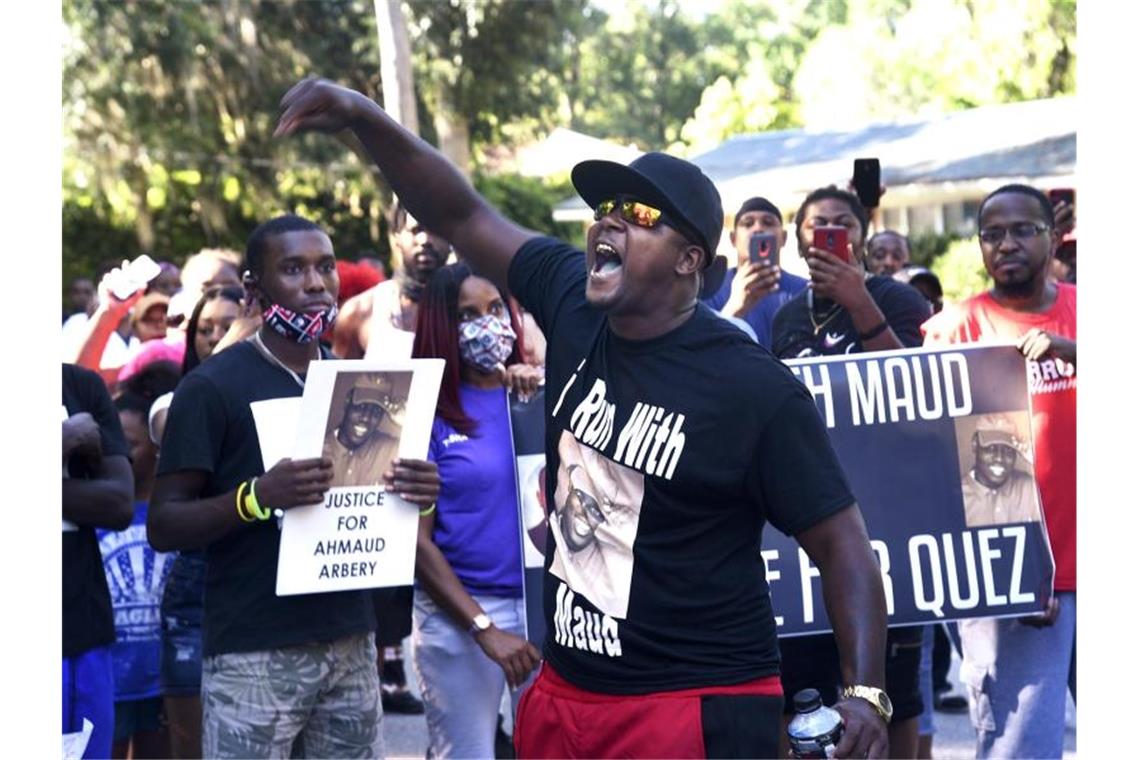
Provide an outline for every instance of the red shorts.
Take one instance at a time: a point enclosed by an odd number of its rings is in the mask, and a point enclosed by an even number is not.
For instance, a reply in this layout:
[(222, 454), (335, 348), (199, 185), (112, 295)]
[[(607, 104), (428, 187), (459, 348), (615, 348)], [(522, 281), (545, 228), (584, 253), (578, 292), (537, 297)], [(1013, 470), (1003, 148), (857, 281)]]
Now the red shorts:
[(564, 680), (545, 662), (539, 674), (519, 703), (513, 739), (518, 758), (594, 758), (619, 757), (688, 758), (725, 757), (776, 757), (782, 722), (783, 696), (778, 675), (734, 685), (705, 687), (640, 695), (614, 695), (583, 691)]

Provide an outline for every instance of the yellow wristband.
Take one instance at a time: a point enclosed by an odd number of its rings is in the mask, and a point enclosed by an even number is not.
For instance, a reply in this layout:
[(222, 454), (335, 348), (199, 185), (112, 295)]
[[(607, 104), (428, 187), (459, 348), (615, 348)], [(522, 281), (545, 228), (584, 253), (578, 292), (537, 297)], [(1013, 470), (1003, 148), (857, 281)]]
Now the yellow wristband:
[(421, 516), (427, 516), (431, 514), (435, 511), (437, 505), (434, 502), (430, 507), (420, 511), (419, 514)]
[(258, 501), (256, 494), (256, 483), (257, 477), (250, 480), (249, 491), (246, 497), (246, 507), (253, 516), (260, 520), (264, 521), (268, 520), (272, 515), (269, 509), (261, 506)]
[(243, 481), (238, 487), (236, 494), (235, 501), (236, 508), (240, 519), (244, 522), (252, 522), (255, 518), (244, 510), (245, 505), (243, 495), (245, 491), (250, 485), (250, 481)]

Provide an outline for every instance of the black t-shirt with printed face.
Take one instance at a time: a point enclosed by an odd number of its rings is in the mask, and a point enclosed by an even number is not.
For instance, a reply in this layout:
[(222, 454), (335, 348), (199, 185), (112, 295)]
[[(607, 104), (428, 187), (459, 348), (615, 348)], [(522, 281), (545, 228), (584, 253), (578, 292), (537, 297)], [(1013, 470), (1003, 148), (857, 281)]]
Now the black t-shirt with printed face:
[[(115, 643), (115, 632), (111, 600), (94, 526), (65, 526), (62, 535), (62, 657), (72, 657), (94, 648)], [(84, 411), (90, 413), (99, 427), (103, 456), (129, 456), (129, 448), (122, 431), (119, 418), (102, 379), (94, 372), (69, 364), (62, 364), (62, 404), (67, 417)], [(94, 476), (79, 459), (73, 458), (65, 467), (64, 477), (89, 478)]]
[(547, 335), (547, 505), (551, 505), (544, 591), (548, 631), (543, 654), (562, 676), (581, 688), (602, 693), (632, 694), (742, 682), (778, 672), (776, 629), (758, 543), (765, 520), (792, 536), (854, 502), (811, 396), (784, 365), (702, 304), (682, 326), (649, 341), (629, 341), (611, 332), (604, 314), (586, 303), (584, 254), (553, 238), (535, 238), (522, 246), (510, 265), (510, 287)]
[[(357, 591), (277, 597), (276, 586), (280, 533), (276, 519), (244, 525), (206, 547), (207, 574), (205, 591), (203, 633), (205, 655), (262, 650), (333, 640), (346, 635), (374, 630), (375, 618), (368, 592)], [(158, 476), (183, 471), (202, 471), (208, 475), (201, 499), (233, 491), (242, 481), (264, 473), (260, 445), (250, 404), (261, 400), (301, 396), (302, 390), (286, 371), (270, 363), (250, 342), (243, 342), (214, 355), (181, 380), (170, 406), (158, 466)]]
[[(847, 310), (833, 303), (833, 310), (821, 310), (818, 304), (814, 325), (809, 314), (809, 291), (805, 290), (783, 305), (775, 314), (772, 330), (772, 352), (782, 359), (857, 353), (865, 351)], [(904, 347), (919, 347), (923, 341), (919, 326), (932, 315), (930, 304), (917, 290), (888, 276), (877, 275), (866, 279), (867, 290), (882, 312), (886, 320)]]

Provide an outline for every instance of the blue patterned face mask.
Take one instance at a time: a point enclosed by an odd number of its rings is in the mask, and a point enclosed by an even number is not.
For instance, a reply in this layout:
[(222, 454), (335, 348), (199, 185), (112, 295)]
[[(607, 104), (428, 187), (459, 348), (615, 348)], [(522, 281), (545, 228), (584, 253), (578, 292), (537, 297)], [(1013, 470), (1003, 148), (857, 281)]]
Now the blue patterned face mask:
[(459, 327), (459, 352), (462, 360), (485, 373), (492, 373), (509, 358), (517, 337), (509, 322), (492, 314), (489, 314), (461, 323)]

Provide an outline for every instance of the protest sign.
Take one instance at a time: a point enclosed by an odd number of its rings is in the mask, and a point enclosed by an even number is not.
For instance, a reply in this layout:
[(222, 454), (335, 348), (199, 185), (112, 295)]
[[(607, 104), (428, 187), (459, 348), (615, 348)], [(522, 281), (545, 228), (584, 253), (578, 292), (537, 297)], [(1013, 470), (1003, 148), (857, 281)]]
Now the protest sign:
[[(1033, 475), (1031, 426), (1025, 358), (1011, 345), (977, 345), (941, 350), (923, 348), (835, 357), (790, 360), (786, 363), (812, 393), (861, 510), (881, 568), (890, 626), (966, 618), (1023, 615), (1043, 610), (1052, 589), (1053, 564)], [(780, 636), (829, 631), (817, 570), (794, 541), (768, 526), (763, 533), (763, 554)], [(1002, 441), (1013, 452), (999, 465), (984, 461), (986, 445)]]
[(296, 459), (325, 456), (333, 461), (334, 476), (324, 502), (288, 510), (283, 518), (277, 578), (277, 595), (327, 592), (411, 584), (413, 575), (419, 509), (387, 489), (382, 478), (395, 457), (425, 459), (444, 363), (441, 359), (391, 361), (361, 360), (311, 363), (307, 377), (291, 456)]
[(527, 616), (526, 623), (527, 638), (540, 648), (545, 634), (545, 624), (542, 613), (542, 579), (547, 536), (545, 480), (546, 464), (544, 449), (545, 417), (545, 389), (540, 387), (534, 396), (525, 401), (512, 394), (510, 401), (510, 420), (516, 465), (520, 515), (520, 538), (523, 562), (524, 598)]

